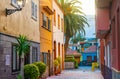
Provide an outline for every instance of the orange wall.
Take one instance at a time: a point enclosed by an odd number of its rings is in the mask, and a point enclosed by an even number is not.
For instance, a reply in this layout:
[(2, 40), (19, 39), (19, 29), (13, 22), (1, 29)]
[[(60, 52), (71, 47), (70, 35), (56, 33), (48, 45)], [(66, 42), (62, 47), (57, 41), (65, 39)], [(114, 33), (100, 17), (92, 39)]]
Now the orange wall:
[(51, 53), (52, 51), (52, 24), (51, 22), (51, 31), (49, 31), (46, 29), (41, 26), (43, 26), (42, 19), (42, 13), (44, 13), (48, 18), (49, 16), (49, 18), (51, 21), (52, 22), (52, 16), (53, 15), (48, 14), (43, 8), (43, 6), (48, 6), (52, 11), (52, 0), (40, 0), (40, 34), (41, 34), (40, 38), (41, 44), (40, 48), (41, 52), (48, 52), (49, 49)]
[(29, 39), (30, 40), (37, 42), (40, 42), (40, 38), (38, 37), (40, 37), (39, 28), (39, 4), (38, 0), (33, 0), (34, 3), (37, 4), (37, 11), (38, 9), (37, 14), (37, 21), (33, 19), (32, 20), (32, 16), (31, 9), (32, 11), (31, 6), (31, 0), (27, 0), (26, 4), (25, 5), (21, 11), (18, 11), (10, 15), (6, 16), (5, 10), (6, 8), (10, 9), (14, 9), (15, 7), (11, 5), (11, 0), (0, 0), (0, 32), (5, 33), (3, 34), (7, 34), (13, 36), (18, 36), (20, 34), (26, 35)]

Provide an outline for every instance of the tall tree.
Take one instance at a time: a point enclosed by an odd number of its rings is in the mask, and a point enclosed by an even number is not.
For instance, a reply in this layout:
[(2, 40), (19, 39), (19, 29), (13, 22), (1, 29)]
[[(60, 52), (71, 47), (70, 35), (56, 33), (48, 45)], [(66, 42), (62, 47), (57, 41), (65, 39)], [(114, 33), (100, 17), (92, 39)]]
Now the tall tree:
[(77, 33), (84, 33), (85, 35), (85, 31), (84, 28), (87, 23), (88, 26), (87, 19), (86, 20), (85, 15), (82, 11), (82, 9), (80, 5), (81, 5), (81, 2), (78, 0), (59, 0), (59, 2), (64, 12), (64, 29), (66, 38), (65, 47), (65, 53), (68, 47), (68, 44), (71, 37)]
[(29, 52), (29, 48), (30, 44), (27, 40), (27, 37), (23, 35), (20, 35), (18, 39), (17, 37), (17, 42), (18, 42), (17, 47), (16, 51), (17, 50), (21, 60), (21, 69), (20, 73), (22, 77), (22, 79), (24, 79), (24, 73), (23, 69), (24, 63), (24, 55), (27, 55), (25, 54)]
[(78, 35), (73, 36), (70, 41), (71, 43), (76, 44), (81, 41), (85, 41), (86, 40), (85, 37), (84, 37), (80, 34), (76, 34)]

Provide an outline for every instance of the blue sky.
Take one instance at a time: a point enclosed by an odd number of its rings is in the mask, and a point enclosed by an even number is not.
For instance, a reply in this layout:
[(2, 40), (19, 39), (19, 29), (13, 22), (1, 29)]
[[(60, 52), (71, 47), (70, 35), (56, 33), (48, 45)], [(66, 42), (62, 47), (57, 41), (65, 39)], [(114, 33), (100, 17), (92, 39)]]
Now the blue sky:
[(88, 24), (89, 22), (90, 27), (85, 26), (87, 27), (85, 27), (86, 35), (85, 37), (88, 38), (95, 38), (95, 0), (80, 0), (82, 3), (83, 12), (86, 14), (86, 18), (88, 19)]

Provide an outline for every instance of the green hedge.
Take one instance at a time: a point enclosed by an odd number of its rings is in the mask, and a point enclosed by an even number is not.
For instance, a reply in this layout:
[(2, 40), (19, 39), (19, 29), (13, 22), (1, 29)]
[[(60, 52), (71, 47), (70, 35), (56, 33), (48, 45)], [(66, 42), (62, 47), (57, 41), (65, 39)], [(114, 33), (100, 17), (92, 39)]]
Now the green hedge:
[(47, 65), (42, 62), (35, 62), (34, 64), (38, 67), (40, 75), (41, 77), (45, 71), (47, 66), (45, 66)]
[(75, 68), (78, 68), (78, 64), (77, 60), (74, 60)]
[(74, 57), (72, 56), (68, 56), (65, 58), (65, 62), (74, 62)]
[(65, 62), (74, 62), (75, 68), (78, 68), (78, 63), (76, 59), (73, 58), (75, 57), (66, 57), (65, 60)]
[(39, 75), (40, 75), (39, 70), (37, 66), (33, 64), (27, 64), (29, 65), (25, 65), (24, 68), (24, 74), (25, 78), (32, 79), (38, 79)]

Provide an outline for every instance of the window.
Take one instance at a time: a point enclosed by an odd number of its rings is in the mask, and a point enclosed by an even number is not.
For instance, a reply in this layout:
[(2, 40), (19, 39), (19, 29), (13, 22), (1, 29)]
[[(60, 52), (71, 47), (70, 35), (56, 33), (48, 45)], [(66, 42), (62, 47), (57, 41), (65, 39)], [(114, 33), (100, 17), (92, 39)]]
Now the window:
[(58, 56), (60, 56), (60, 43), (58, 43)]
[(16, 49), (16, 45), (12, 45), (12, 72), (19, 71), (20, 71), (20, 57), (17, 53)]
[(17, 2), (17, 0), (11, 0), (11, 4), (15, 7), (18, 7)]
[(56, 25), (56, 11), (54, 9), (54, 25)]
[(49, 32), (51, 28), (50, 25), (50, 19), (48, 17), (48, 28)]
[(46, 27), (46, 20), (47, 18), (45, 14), (43, 13), (42, 13), (43, 25), (43, 27)]
[(47, 17), (43, 12), (42, 14), (42, 19), (43, 27), (46, 29), (50, 31), (51, 30), (51, 26), (50, 28), (51, 25), (51, 22), (49, 18), (50, 17)]
[(58, 15), (58, 29), (60, 29), (60, 15)]
[(113, 33), (112, 38), (112, 42), (113, 40), (112, 45), (113, 47), (111, 48), (115, 49), (116, 47), (116, 29), (115, 18), (112, 20), (112, 35)]
[(94, 56), (94, 62), (97, 62), (97, 56)]
[(36, 20), (37, 20), (37, 6), (32, 0), (32, 18)]
[(62, 18), (61, 19), (61, 27), (62, 33), (64, 30), (64, 22)]
[(47, 66), (47, 53), (42, 53), (43, 55), (43, 61)]
[(37, 62), (38, 60), (38, 56), (37, 47), (32, 47), (32, 62)]
[(87, 56), (87, 62), (90, 63), (92, 62), (92, 56)]

